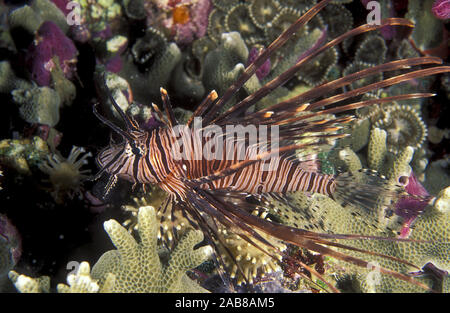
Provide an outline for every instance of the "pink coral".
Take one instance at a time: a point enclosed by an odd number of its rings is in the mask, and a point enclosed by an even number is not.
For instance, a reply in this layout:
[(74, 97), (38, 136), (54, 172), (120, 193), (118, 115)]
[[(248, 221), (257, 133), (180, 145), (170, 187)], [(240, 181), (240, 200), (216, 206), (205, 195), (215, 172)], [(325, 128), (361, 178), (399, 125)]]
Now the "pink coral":
[(168, 2), (168, 5), (174, 14), (176, 9), (182, 6), (188, 9), (188, 18), (184, 18), (180, 20), (177, 19), (173, 16), (163, 21), (164, 27), (171, 29), (177, 44), (186, 45), (198, 38), (205, 36), (207, 30), (209, 13), (213, 9), (210, 0), (200, 0), (196, 1), (188, 0), (178, 0)]
[(432, 10), (433, 14), (439, 19), (449, 19), (450, 17), (450, 0), (437, 0), (433, 3)]
[(9, 249), (9, 252), (11, 256), (11, 259), (16, 265), (19, 260), (21, 256), (22, 252), (22, 243), (20, 235), (17, 229), (5, 215), (0, 214), (0, 240), (5, 241), (6, 245)]
[[(271, 64), (270, 59), (267, 59), (258, 69), (256, 72), (256, 75), (259, 80), (261, 80), (266, 77), (269, 73), (271, 69)], [(251, 63), (255, 61), (258, 56), (264, 51), (255, 47), (253, 47), (249, 53), (248, 61), (247, 62), (247, 67)]]
[(26, 61), (33, 80), (40, 86), (49, 86), (51, 79), (51, 71), (55, 68), (54, 57), (58, 57), (59, 61), (59, 65), (63, 72), (66, 78), (71, 79), (76, 71), (77, 49), (73, 43), (54, 22), (46, 21), (40, 27), (37, 32), (35, 39), (28, 49), (26, 57)]
[(412, 173), (408, 180), (408, 183), (405, 188), (406, 192), (411, 196), (406, 196), (401, 198), (396, 204), (396, 209), (395, 213), (403, 218), (404, 220), (402, 228), (400, 232), (400, 237), (404, 238), (408, 237), (411, 231), (411, 227), (416, 218), (421, 214), (428, 204), (430, 196), (426, 189), (422, 186), (413, 173)]

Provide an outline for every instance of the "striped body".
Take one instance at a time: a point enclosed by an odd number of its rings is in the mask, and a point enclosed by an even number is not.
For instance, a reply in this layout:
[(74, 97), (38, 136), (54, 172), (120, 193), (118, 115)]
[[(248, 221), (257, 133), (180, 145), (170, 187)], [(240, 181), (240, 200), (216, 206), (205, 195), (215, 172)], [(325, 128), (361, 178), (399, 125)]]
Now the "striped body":
[[(110, 174), (127, 179), (135, 183), (150, 184), (157, 184), (163, 189), (170, 193), (175, 194), (183, 198), (183, 179), (191, 180), (212, 175), (241, 161), (238, 157), (238, 152), (242, 152), (245, 160), (249, 159), (258, 152), (256, 148), (237, 144), (234, 145), (223, 143), (223, 152), (215, 159), (204, 150), (208, 143), (197, 134), (186, 128), (177, 138), (168, 128), (158, 128), (149, 133), (142, 133), (137, 146), (147, 152), (139, 158), (131, 153), (131, 147), (112, 146), (104, 150), (98, 157), (98, 162), (101, 167), (105, 167), (109, 162), (113, 161), (113, 166), (106, 171)], [(204, 189), (217, 189), (230, 190), (257, 194), (273, 192), (280, 193), (298, 191), (317, 192), (328, 195), (332, 194), (335, 188), (334, 176), (322, 174), (305, 169), (301, 162), (291, 160), (281, 156), (277, 156), (265, 161), (256, 162), (222, 178), (213, 180), (200, 186)], [(174, 151), (179, 151), (178, 157)], [(184, 157), (180, 154), (184, 152)]]

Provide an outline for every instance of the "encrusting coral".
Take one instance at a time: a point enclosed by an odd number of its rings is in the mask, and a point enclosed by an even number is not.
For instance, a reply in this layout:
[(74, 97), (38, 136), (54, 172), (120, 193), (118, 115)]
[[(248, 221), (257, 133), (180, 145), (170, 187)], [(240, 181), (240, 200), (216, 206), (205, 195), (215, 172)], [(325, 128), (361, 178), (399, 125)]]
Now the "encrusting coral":
[(29, 123), (33, 123), (44, 124), (53, 127), (59, 122), (60, 117), (60, 113), (59, 111), (61, 103), (61, 99), (58, 93), (51, 88), (45, 86), (43, 87), (34, 87), (30, 89), (15, 89), (12, 93), (13, 99), (19, 106), (19, 111), (22, 118)]
[(20, 174), (25, 175), (31, 175), (31, 168), (36, 167), (45, 159), (49, 152), (48, 145), (40, 137), (36, 136), (29, 139), (5, 139), (0, 142), (0, 162), (3, 166), (12, 168)]
[(21, 256), (22, 252), (22, 243), (21, 238), (17, 229), (5, 215), (0, 214), (0, 291), (1, 289), (1, 282), (5, 276), (18, 262)]

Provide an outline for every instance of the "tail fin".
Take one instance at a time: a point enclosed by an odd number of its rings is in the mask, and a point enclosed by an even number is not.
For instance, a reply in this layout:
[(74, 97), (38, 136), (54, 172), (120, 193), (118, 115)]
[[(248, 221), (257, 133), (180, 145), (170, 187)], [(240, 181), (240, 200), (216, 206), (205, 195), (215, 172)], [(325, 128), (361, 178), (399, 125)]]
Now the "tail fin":
[(390, 182), (382, 175), (375, 171), (366, 169), (361, 169), (354, 172), (347, 172), (338, 174), (335, 180), (335, 190), (332, 195), (332, 198), (338, 202), (344, 207), (348, 205), (355, 205), (369, 210), (381, 207), (394, 207), (394, 205), (400, 197), (405, 191), (403, 187)]

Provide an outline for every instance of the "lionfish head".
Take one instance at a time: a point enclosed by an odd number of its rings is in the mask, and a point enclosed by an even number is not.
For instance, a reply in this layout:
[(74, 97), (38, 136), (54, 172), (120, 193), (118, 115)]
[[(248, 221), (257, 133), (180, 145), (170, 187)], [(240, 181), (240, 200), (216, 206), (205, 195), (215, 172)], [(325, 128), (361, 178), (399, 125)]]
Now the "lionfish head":
[(98, 113), (94, 105), (94, 113), (100, 120), (123, 138), (122, 142), (118, 144), (111, 144), (100, 152), (96, 159), (97, 164), (101, 170), (97, 175), (98, 178), (104, 171), (110, 175), (115, 181), (117, 177), (125, 179), (135, 183), (138, 181), (138, 171), (141, 166), (142, 161), (148, 153), (148, 148), (147, 143), (148, 133), (142, 130), (136, 122), (121, 109), (112, 96), (107, 88), (109, 98), (113, 105), (124, 121), (126, 128), (122, 129)]

